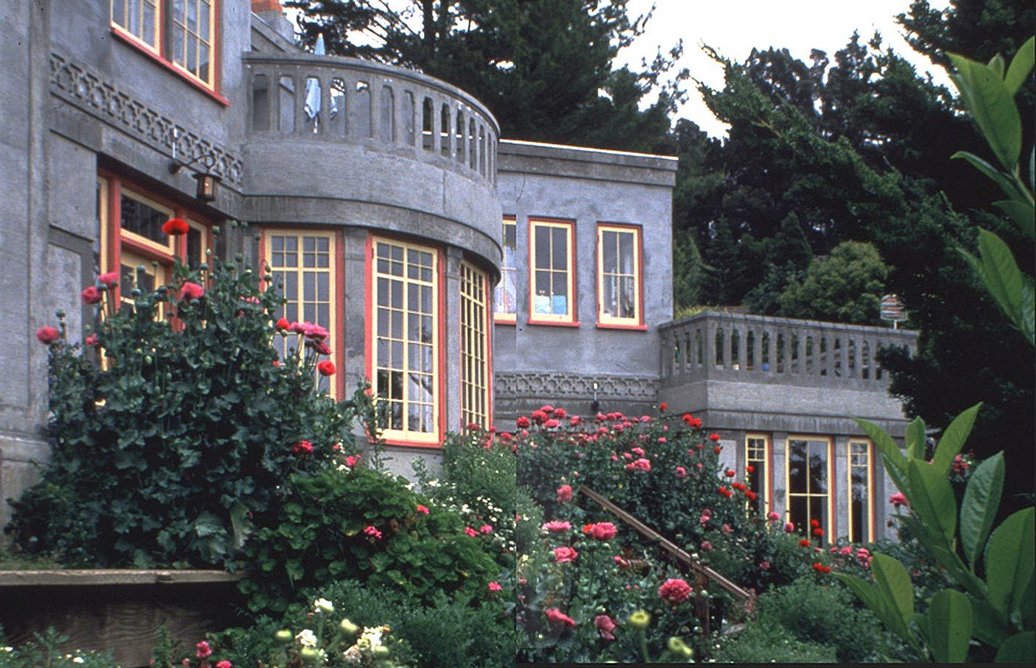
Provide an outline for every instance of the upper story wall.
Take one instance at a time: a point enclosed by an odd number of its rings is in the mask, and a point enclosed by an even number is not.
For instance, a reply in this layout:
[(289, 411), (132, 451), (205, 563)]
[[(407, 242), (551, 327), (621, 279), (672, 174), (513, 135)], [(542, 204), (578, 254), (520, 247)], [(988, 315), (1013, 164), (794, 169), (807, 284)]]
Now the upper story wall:
[[(672, 196), (677, 160), (671, 157), (504, 140), (500, 145), (498, 191), (504, 215), (516, 217), (516, 315), (514, 325), (496, 324), (493, 360), (499, 396), (541, 393), (541, 398), (588, 395), (597, 381), (599, 395), (607, 394), (607, 388), (643, 404), (654, 403), (658, 370), (658, 326), (672, 318)], [(550, 220), (574, 223), (575, 317), (577, 326), (530, 324), (535, 318), (535, 304), (530, 295), (530, 220)], [(598, 225), (608, 224), (640, 231), (640, 296), (642, 300), (642, 328), (609, 328), (599, 322)], [(526, 382), (516, 376), (538, 373), (544, 378), (535, 388), (526, 388)], [(635, 380), (636, 388), (623, 381), (615, 385), (617, 376)]]

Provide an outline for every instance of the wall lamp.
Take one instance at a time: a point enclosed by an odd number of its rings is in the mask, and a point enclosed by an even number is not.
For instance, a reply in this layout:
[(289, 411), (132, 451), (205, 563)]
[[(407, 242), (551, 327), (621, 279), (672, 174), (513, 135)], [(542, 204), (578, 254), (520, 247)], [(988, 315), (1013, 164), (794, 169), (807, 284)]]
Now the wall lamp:
[[(216, 187), (220, 180), (218, 176), (212, 174), (201, 172), (196, 172), (193, 176), (197, 183), (196, 188), (196, 199), (205, 202), (213, 202), (216, 198)], [(168, 168), (170, 174), (177, 174), (184, 169), (208, 157), (209, 156), (201, 155), (188, 162), (183, 162), (174, 158)]]

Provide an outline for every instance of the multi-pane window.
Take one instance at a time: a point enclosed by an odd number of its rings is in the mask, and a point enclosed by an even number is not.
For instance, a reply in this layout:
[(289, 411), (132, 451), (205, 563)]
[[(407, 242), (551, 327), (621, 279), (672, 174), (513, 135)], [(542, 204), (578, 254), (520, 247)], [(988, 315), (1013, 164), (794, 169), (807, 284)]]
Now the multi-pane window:
[(156, 52), (159, 50), (159, 34), (160, 0), (112, 0), (111, 7), (111, 20), (113, 24)]
[(515, 217), (504, 217), (503, 222), (503, 255), (501, 269), (501, 279), (495, 289), (494, 298), (494, 307), (495, 321), (511, 323), (515, 322), (517, 307), (517, 225)]
[(608, 225), (598, 225), (597, 233), (598, 324), (602, 325), (631, 326), (638, 327), (642, 325), (641, 302), (641, 268), (640, 229), (635, 227)]
[(213, 4), (212, 0), (172, 0), (172, 36), (171, 43), (172, 61), (203, 82), (211, 84)]
[(372, 325), (373, 357), (371, 361), (373, 390), (379, 401), (387, 404), (384, 435), (387, 440), (415, 444), (439, 444), (439, 359), (440, 355), (438, 299), (439, 289), (437, 252), (433, 249), (400, 242), (377, 239), (373, 243), (372, 300), (374, 312)]
[(488, 327), (487, 279), (485, 273), (464, 261), (461, 267), (460, 331), (461, 335), (461, 383), (462, 389), (461, 404), (462, 420), (465, 427), (472, 424), (488, 429), (490, 419), (489, 366), (490, 352), (489, 348)]
[(187, 74), (209, 89), (214, 88), (216, 0), (111, 0), (111, 23), (118, 33), (130, 37), (131, 42), (141, 45), (161, 59)]
[(745, 468), (744, 477), (749, 489), (756, 495), (755, 507), (761, 515), (765, 514), (770, 506), (771, 495), (769, 473), (769, 460), (770, 450), (768, 436), (756, 434), (750, 434), (746, 436), (745, 459)]
[(872, 450), (870, 441), (865, 440), (850, 440), (848, 444), (849, 449), (848, 488), (850, 493), (848, 514), (849, 524), (848, 538), (853, 543), (874, 541), (873, 529), (873, 472), (871, 454)]
[(815, 539), (813, 521), (817, 521), (824, 532), (823, 541), (830, 536), (832, 515), (830, 489), (831, 475), (831, 444), (829, 439), (821, 437), (803, 437), (789, 436), (787, 443), (787, 492), (789, 521), (793, 522), (798, 532)]
[(574, 247), (573, 249), (574, 226), (571, 222), (536, 220), (530, 220), (531, 250), (530, 274), (531, 290), (531, 311), (530, 322), (552, 324), (575, 324)]
[[(182, 207), (160, 201), (117, 176), (99, 176), (97, 183), (98, 221), (101, 232), (101, 255), (100, 268), (102, 272), (118, 271), (121, 278), (118, 292), (121, 303), (127, 305), (132, 304), (132, 291), (137, 288), (144, 294), (169, 282), (174, 261), (178, 259), (195, 268), (207, 260), (210, 232), (209, 226), (190, 211)], [(169, 236), (162, 232), (163, 223), (174, 217), (185, 219), (189, 226), (187, 235)]]
[[(319, 325), (328, 330), (329, 336), (326, 343), (334, 353), (337, 340), (334, 314), (336, 301), (335, 269), (336, 247), (333, 233), (312, 231), (301, 232), (265, 231), (264, 236), (264, 258), (269, 265), (274, 282), (283, 290), (284, 304), (277, 309), (273, 319), (285, 318), (291, 322), (306, 322)], [(289, 332), (276, 338), (274, 342), (280, 356), (285, 359), (293, 350), (298, 354), (303, 354), (303, 342), (297, 334)], [(320, 387), (335, 395), (335, 385), (329, 377), (317, 376)]]

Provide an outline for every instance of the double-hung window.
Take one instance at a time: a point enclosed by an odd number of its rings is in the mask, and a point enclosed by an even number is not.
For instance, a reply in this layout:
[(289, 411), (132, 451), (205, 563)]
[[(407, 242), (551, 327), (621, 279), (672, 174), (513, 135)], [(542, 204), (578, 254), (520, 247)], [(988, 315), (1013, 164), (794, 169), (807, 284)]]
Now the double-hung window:
[(379, 402), (385, 404), (385, 422), (382, 426), (386, 442), (408, 445), (440, 445), (440, 373), (439, 257), (436, 249), (393, 240), (372, 239), (371, 300), (373, 315), (370, 323), (372, 348), (369, 354), (372, 388)]
[(516, 322), (517, 301), (517, 223), (515, 217), (504, 217), (503, 222), (503, 253), (500, 283), (495, 287), (494, 300), (494, 316), (495, 322), (512, 324)]
[(530, 303), (531, 311), (529, 323), (533, 324), (578, 325), (576, 316), (575, 277), (574, 223), (570, 221), (542, 220), (530, 220)]
[(609, 224), (599, 224), (597, 230), (597, 278), (598, 300), (598, 325), (604, 327), (643, 328), (641, 271), (641, 231), (639, 227)]
[(874, 540), (874, 471), (872, 457), (872, 444), (866, 439), (850, 439), (848, 443), (849, 453), (849, 460), (847, 488), (849, 492), (848, 521), (849, 519), (848, 536), (850, 542), (857, 543), (870, 542)]
[(218, 0), (111, 0), (111, 24), (115, 33), (148, 52), (206, 88), (215, 90), (216, 17)]
[[(786, 457), (788, 516), (798, 532), (815, 540), (814, 529), (821, 528), (824, 532), (823, 541), (832, 536), (833, 513), (831, 492), (832, 472), (831, 440), (827, 437), (788, 436)], [(814, 528), (814, 520), (819, 526)]]
[(467, 262), (462, 262), (460, 266), (461, 274), (460, 313), (461, 355), (461, 408), (463, 427), (475, 425), (487, 430), (490, 425), (490, 377), (489, 310), (486, 274)]
[(756, 496), (755, 506), (760, 515), (765, 515), (770, 507), (772, 495), (769, 463), (770, 459), (770, 446), (769, 437), (764, 434), (747, 434), (745, 444), (745, 480), (748, 487)]
[[(263, 258), (269, 266), (274, 282), (283, 292), (284, 302), (273, 316), (275, 320), (282, 317), (291, 322), (306, 322), (319, 325), (327, 330), (329, 335), (325, 343), (332, 351), (329, 359), (338, 365), (336, 353), (338, 340), (336, 311), (339, 303), (336, 286), (337, 251), (335, 233), (326, 231), (263, 230)], [(296, 355), (304, 355), (304, 341), (297, 333), (288, 332), (275, 338), (274, 344), (281, 358), (286, 360), (293, 350)], [(337, 386), (332, 377), (317, 375), (318, 388), (327, 390), (332, 396), (337, 396)]]

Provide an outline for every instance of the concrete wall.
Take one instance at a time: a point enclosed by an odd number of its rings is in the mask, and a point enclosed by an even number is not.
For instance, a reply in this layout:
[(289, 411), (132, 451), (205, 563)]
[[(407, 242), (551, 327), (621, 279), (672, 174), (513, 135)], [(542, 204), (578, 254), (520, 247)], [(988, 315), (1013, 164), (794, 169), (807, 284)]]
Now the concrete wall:
[[(549, 401), (578, 413), (589, 413), (595, 381), (601, 411), (641, 412), (656, 401), (659, 341), (656, 327), (672, 318), (671, 202), (676, 166), (676, 158), (502, 140), (499, 150), (498, 192), (504, 214), (517, 217), (517, 321), (514, 326), (498, 324), (494, 329), (494, 367), (497, 422), (506, 429), (514, 416)], [(529, 219), (540, 217), (575, 220), (577, 328), (529, 325)], [(597, 322), (596, 243), (597, 223), (621, 223), (642, 226), (643, 264), (642, 268), (645, 331), (602, 329)]]

